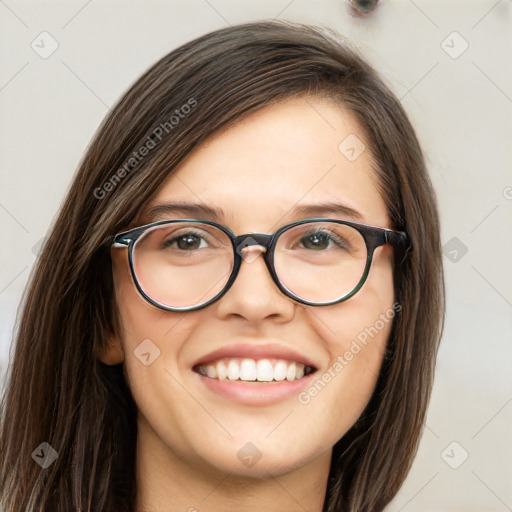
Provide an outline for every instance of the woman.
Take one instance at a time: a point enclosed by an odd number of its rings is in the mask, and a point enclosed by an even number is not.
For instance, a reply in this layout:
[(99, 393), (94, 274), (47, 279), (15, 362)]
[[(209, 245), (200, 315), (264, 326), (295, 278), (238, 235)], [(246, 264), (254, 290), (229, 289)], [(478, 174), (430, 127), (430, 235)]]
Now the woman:
[(219, 30), (184, 45), (155, 63), (128, 91), (104, 121), (83, 160), (34, 271), (19, 317), (15, 351), (3, 406), (0, 473), (1, 503), (5, 511), (110, 511), (245, 510), (378, 511), (391, 501), (408, 473), (419, 442), (430, 394), (444, 313), (444, 290), (436, 201), (414, 131), (398, 101), (368, 64), (330, 33), (312, 27), (276, 22), (259, 22)]

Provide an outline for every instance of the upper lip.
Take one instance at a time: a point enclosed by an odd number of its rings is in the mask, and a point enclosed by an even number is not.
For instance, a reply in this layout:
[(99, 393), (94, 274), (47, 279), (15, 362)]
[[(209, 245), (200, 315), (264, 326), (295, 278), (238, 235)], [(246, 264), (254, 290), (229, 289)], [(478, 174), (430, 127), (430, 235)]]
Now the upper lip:
[(312, 360), (296, 350), (275, 342), (261, 342), (257, 344), (251, 343), (235, 343), (216, 349), (201, 357), (193, 366), (195, 367), (207, 364), (223, 358), (239, 358), (262, 359), (273, 358), (294, 361), (316, 369), (319, 367)]

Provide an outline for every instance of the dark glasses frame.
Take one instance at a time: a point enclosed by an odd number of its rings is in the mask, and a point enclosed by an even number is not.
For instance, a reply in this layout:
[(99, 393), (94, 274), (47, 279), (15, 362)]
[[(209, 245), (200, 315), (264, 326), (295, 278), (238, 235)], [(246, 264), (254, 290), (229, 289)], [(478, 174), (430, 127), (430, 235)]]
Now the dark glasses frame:
[[(307, 218), (284, 225), (272, 234), (254, 233), (248, 233), (237, 236), (229, 227), (212, 221), (197, 219), (176, 219), (159, 221), (144, 225), (115, 235), (108, 245), (112, 247), (127, 247), (129, 251), (129, 265), (132, 279), (138, 291), (145, 300), (152, 305), (167, 311), (182, 312), (201, 309), (220, 299), (232, 286), (238, 274), (243, 258), (241, 250), (249, 246), (255, 245), (264, 247), (263, 256), (267, 267), (274, 282), (285, 295), (299, 303), (311, 306), (323, 306), (332, 305), (347, 300), (360, 290), (366, 281), (369, 273), (375, 249), (385, 244), (389, 244), (404, 253), (409, 247), (407, 233), (368, 225), (356, 222), (325, 218)], [(182, 307), (171, 307), (154, 300), (143, 289), (139, 283), (133, 263), (133, 253), (136, 242), (148, 229), (158, 226), (181, 222), (198, 223), (214, 226), (224, 232), (229, 238), (232, 244), (234, 256), (234, 262), (230, 277), (223, 289), (212, 298), (203, 303), (194, 306)], [(339, 298), (328, 302), (313, 302), (305, 300), (291, 292), (280, 280), (276, 272), (274, 264), (274, 253), (278, 238), (285, 232), (293, 227), (305, 224), (320, 222), (331, 222), (349, 226), (355, 229), (363, 236), (367, 249), (367, 258), (363, 274), (361, 278), (353, 290)]]

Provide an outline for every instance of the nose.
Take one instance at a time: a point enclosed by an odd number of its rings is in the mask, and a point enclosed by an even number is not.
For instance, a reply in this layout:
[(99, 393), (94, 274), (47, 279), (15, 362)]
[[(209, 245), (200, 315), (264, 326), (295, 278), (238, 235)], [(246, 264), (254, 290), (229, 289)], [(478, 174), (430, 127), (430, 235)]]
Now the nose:
[(261, 254), (267, 252), (267, 247), (255, 244), (243, 243), (238, 249), (238, 250), (242, 257), (243, 261), (249, 262), (249, 260), (255, 260)]
[(273, 280), (263, 255), (268, 249), (256, 243), (250, 243), (237, 249), (242, 257), (242, 262), (236, 279), (226, 294), (218, 300), (217, 313), (221, 318), (226, 318), (232, 315), (242, 317), (251, 322), (256, 323), (270, 317), (281, 322), (290, 321), (293, 317), (296, 305), (293, 300), (282, 293)]

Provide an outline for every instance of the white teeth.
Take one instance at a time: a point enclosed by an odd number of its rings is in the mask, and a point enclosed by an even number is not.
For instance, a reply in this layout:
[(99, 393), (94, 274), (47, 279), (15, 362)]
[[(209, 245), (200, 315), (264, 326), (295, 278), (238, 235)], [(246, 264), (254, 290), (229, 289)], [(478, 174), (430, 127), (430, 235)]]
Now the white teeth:
[(305, 367), (302, 363), (291, 362), (283, 360), (273, 361), (266, 359), (255, 360), (248, 358), (235, 358), (220, 360), (214, 365), (203, 365), (198, 368), (199, 373), (213, 379), (224, 380), (238, 380), (252, 382), (256, 381), (261, 382), (281, 381), (285, 380), (292, 381), (300, 379), (313, 371), (310, 367)]
[(287, 365), (285, 361), (279, 360), (274, 367), (274, 380), (278, 381), (282, 381), (286, 378), (287, 370)]
[(215, 367), (213, 366), (210, 365), (206, 366), (206, 373), (209, 378), (217, 378), (217, 372)]
[(257, 370), (257, 380), (261, 382), (269, 382), (273, 380), (274, 376), (274, 369), (271, 363), (268, 359), (263, 359), (258, 361), (256, 366)]
[(219, 380), (224, 380), (227, 378), (228, 374), (228, 370), (224, 362), (221, 361), (217, 364), (216, 368)]
[(241, 380), (250, 381), (256, 380), (257, 376), (257, 370), (255, 361), (251, 359), (243, 359), (241, 362), (239, 375)]
[(288, 365), (286, 376), (287, 381), (291, 381), (295, 380), (296, 376), (296, 367), (295, 362), (292, 362), (292, 363)]
[(240, 376), (240, 369), (239, 364), (235, 360), (231, 360), (228, 365), (228, 373), (227, 375), (229, 380), (238, 380)]

